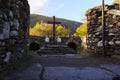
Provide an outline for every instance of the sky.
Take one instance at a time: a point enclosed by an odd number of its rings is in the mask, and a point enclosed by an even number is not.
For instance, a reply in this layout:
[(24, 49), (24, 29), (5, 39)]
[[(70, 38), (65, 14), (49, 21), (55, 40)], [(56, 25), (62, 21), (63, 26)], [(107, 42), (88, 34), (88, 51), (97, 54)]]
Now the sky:
[[(76, 21), (81, 22), (83, 18), (87, 17), (85, 15), (86, 10), (87, 10), (94, 7), (95, 6), (101, 5), (102, 0), (28, 0), (30, 7), (30, 13), (33, 14), (38, 14), (48, 16), (52, 17), (50, 16), (55, 16), (59, 18), (63, 18)], [(111, 3), (115, 0), (104, 0), (105, 2), (105, 4), (113, 4)]]

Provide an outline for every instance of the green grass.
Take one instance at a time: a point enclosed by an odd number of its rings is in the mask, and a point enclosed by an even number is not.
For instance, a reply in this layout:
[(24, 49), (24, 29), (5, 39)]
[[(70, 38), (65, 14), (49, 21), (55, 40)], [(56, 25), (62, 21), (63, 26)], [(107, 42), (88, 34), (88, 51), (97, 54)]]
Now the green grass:
[(77, 54), (87, 54), (87, 51), (85, 50), (77, 50)]
[(35, 51), (33, 51), (29, 50), (28, 53), (28, 55), (32, 56), (36, 54)]
[(0, 80), (3, 80), (3, 78), (8, 71), (1, 71), (0, 74)]

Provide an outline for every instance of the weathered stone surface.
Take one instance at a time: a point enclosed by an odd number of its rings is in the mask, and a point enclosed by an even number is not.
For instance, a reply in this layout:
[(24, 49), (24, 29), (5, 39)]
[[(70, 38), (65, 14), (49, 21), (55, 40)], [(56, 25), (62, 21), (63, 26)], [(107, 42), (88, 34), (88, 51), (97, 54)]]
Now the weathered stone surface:
[[(41, 55), (43, 56), (34, 55), (34, 56), (31, 61), (30, 59), (30, 64), (25, 62), (26, 68), (22, 70), (12, 72), (12, 73), (5, 76), (3, 80), (114, 80), (111, 78), (115, 77), (120, 74), (120, 64), (119, 60), (108, 58), (92, 57), (86, 56), (88, 55), (71, 54), (67, 54), (65, 55)], [(32, 65), (31, 63), (32, 60)], [(23, 64), (24, 66), (24, 63)], [(39, 78), (41, 79), (38, 79)]]
[[(10, 0), (4, 1), (6, 0), (0, 0), (0, 72), (3, 71), (3, 67), (5, 71), (6, 70), (9, 70), (6, 68), (10, 68), (15, 66), (13, 65), (16, 64), (21, 58), (25, 57), (26, 54), (28, 49), (27, 46), (28, 36), (29, 20), (29, 14), (30, 16), (29, 6), (27, 0)], [(10, 65), (12, 66), (9, 66)]]
[[(79, 76), (78, 76), (79, 74), (77, 73), (77, 69), (76, 68), (69, 68), (69, 67), (47, 67), (45, 68), (44, 76), (43, 76), (43, 79), (45, 79), (45, 80), (79, 80)], [(77, 77), (78, 76), (78, 77)]]
[(73, 67), (46, 67), (45, 70), (43, 77), (43, 79), (48, 80), (112, 80), (113, 76), (114, 76), (116, 75), (108, 71), (106, 71), (102, 69), (95, 67), (87, 67), (81, 68), (77, 67), (79, 68)]
[(116, 65), (111, 64), (113, 65), (107, 64), (103, 65), (100, 66), (105, 69), (110, 71), (116, 75), (120, 75), (120, 66)]
[(86, 67), (81, 70), (79, 70), (79, 75), (80, 73), (79, 78), (80, 76), (82, 80), (102, 80), (100, 79), (105, 80), (112, 80), (112, 78), (114, 74), (113, 74), (109, 72), (96, 67)]
[(41, 65), (37, 63), (38, 64), (33, 64), (26, 69), (22, 71), (18, 72), (13, 72), (15, 73), (5, 77), (4, 80), (17, 80), (15, 79), (20, 80), (40, 80), (40, 75), (42, 71), (43, 68), (42, 65)]
[[(88, 34), (87, 43), (88, 47), (86, 48), (88, 48), (88, 52), (91, 54), (96, 54), (94, 53), (101, 55), (102, 55), (102, 46), (103, 48), (102, 39), (102, 25), (101, 27), (102, 23), (102, 7), (100, 6), (96, 6), (98, 7), (95, 7), (91, 9), (90, 9), (86, 12), (88, 27)], [(113, 15), (112, 13), (111, 15), (110, 11), (112, 10), (116, 11), (117, 9), (118, 11), (118, 7), (115, 7), (119, 5), (115, 4), (112, 4), (114, 5), (105, 5), (105, 22), (106, 20), (105, 25), (105, 34), (106, 50), (106, 54), (110, 55), (119, 54), (120, 54), (120, 52), (115, 52), (118, 51), (120, 48), (120, 32), (119, 34), (120, 28), (120, 15), (115, 14), (115, 11)], [(94, 48), (94, 49), (92, 48), (93, 46)]]

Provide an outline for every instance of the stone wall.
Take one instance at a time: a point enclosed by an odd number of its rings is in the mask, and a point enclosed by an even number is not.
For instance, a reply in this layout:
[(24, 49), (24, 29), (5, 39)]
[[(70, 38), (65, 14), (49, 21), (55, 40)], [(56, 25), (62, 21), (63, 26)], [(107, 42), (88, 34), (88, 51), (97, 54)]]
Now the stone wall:
[(0, 72), (9, 68), (13, 67), (17, 64), (17, 60), (18, 61), (25, 56), (26, 56), (26, 55), (28, 48), (27, 49), (28, 36), (29, 18), (30, 14), (29, 7), (27, 0), (0, 0)]
[[(39, 44), (40, 46), (44, 46), (46, 44), (45, 41), (45, 37), (32, 36), (30, 36), (30, 39), (29, 44), (33, 42), (35, 42)], [(69, 38), (67, 37), (62, 37), (61, 40), (62, 40), (62, 44), (66, 44), (64, 43), (67, 42)], [(48, 43), (50, 44), (54, 43), (52, 41), (52, 37), (49, 37), (50, 42)], [(56, 42), (57, 44), (57, 41)]]
[[(80, 37), (71, 37), (73, 38), (67, 37), (61, 37), (61, 41), (62, 40), (61, 44), (66, 45), (70, 42), (75, 42), (78, 47), (81, 47), (81, 41)], [(34, 42), (39, 44), (40, 47), (44, 46), (46, 44), (45, 41), (45, 37), (40, 37), (34, 36), (30, 36), (30, 38), (29, 45)], [(54, 43), (52, 41), (52, 37), (50, 37), (49, 36), (50, 40), (49, 44), (50, 44)], [(57, 40), (56, 43), (57, 45)]]
[[(117, 10), (119, 9), (119, 5), (117, 4), (113, 4), (115, 5), (105, 5), (105, 40), (106, 50), (106, 54), (110, 55), (119, 54), (120, 54), (120, 12)], [(91, 54), (95, 54), (102, 55), (102, 7), (100, 6), (96, 6), (98, 7), (95, 7), (91, 9), (90, 9), (86, 12), (88, 27), (88, 33), (87, 44), (88, 52)], [(116, 11), (118, 11), (118, 13), (119, 13), (118, 15)], [(113, 12), (114, 11), (116, 12)]]

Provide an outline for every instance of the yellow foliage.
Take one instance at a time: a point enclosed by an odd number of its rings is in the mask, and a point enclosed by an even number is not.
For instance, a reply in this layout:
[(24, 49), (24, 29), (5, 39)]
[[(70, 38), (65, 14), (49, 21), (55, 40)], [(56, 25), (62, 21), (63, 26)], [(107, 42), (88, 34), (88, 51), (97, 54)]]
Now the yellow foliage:
[(60, 31), (64, 29), (64, 27), (60, 25), (58, 26), (57, 27), (56, 31)]
[(87, 24), (85, 23), (84, 22), (81, 26), (76, 29), (76, 33), (74, 33), (74, 36), (85, 36), (87, 33)]
[(29, 33), (31, 36), (41, 36), (52, 35), (52, 25), (51, 24), (47, 24), (45, 23), (41, 24), (37, 22), (33, 28), (30, 28)]
[[(29, 33), (31, 36), (52, 36), (53, 26), (54, 25), (45, 23), (41, 24), (37, 22), (34, 27), (30, 28)], [(64, 27), (60, 25), (59, 25), (57, 26), (56, 27), (56, 36), (64, 36), (69, 35), (70, 31), (68, 30)]]
[(57, 25), (56, 31), (56, 35), (59, 36), (68, 36), (70, 33), (71, 32), (64, 27), (60, 25), (58, 27)]
[(114, 2), (112, 3), (116, 4), (120, 4), (120, 0), (114, 0)]

